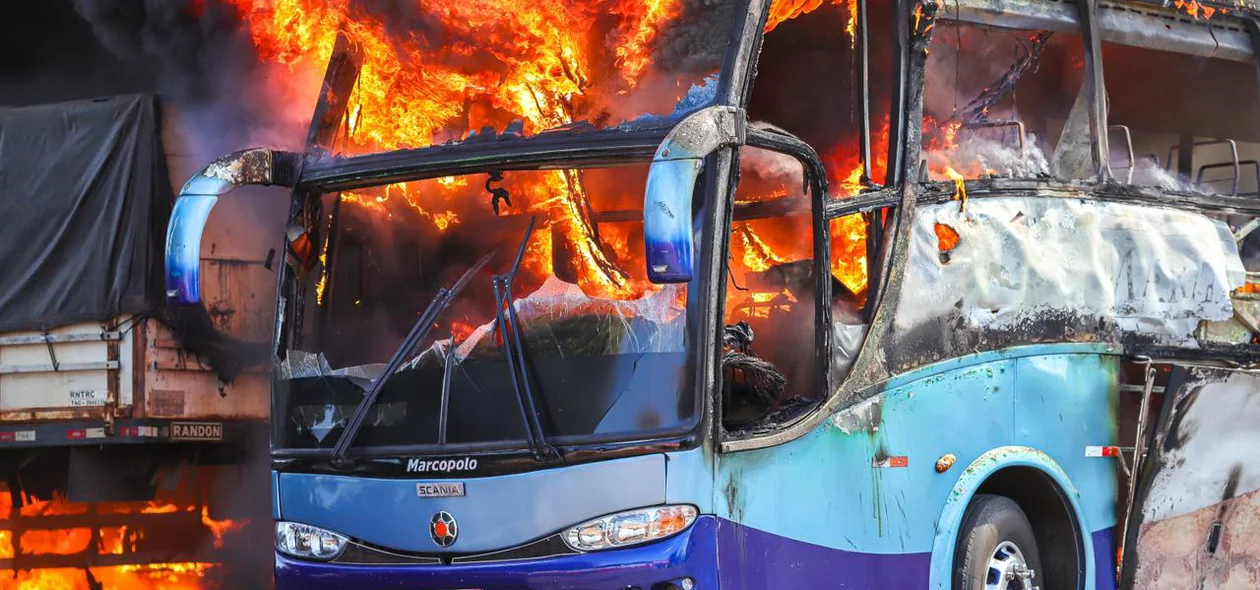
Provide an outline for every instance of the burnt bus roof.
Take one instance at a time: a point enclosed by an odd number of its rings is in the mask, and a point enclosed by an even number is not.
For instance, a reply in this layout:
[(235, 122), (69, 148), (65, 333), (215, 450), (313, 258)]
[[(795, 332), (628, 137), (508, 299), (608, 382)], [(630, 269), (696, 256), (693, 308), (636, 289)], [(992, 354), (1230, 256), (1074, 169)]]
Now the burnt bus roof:
[[(1238, 7), (1228, 3), (1200, 0), (1198, 14), (1189, 14), (1190, 8), (1165, 7), (1163, 0), (1127, 0), (1122, 2), (1099, 1), (1097, 13), (1101, 40), (1185, 54), (1248, 62), (1253, 60), (1250, 26), (1246, 20), (1260, 15), (1260, 1), (1245, 0)], [(940, 19), (957, 20), (992, 26), (1070, 32), (1078, 30), (1077, 7), (1073, 1), (1023, 0), (951, 0), (943, 3), (937, 15)], [(1209, 19), (1203, 7), (1211, 8), (1212, 14)]]
[(499, 170), (524, 170), (546, 168), (615, 165), (650, 161), (654, 152), (670, 130), (670, 125), (655, 122), (595, 131), (582, 127), (562, 128), (527, 137), (511, 134), (481, 134), (462, 141), (434, 146), (352, 156), (313, 154), (308, 157), (298, 183), (300, 187), (324, 192), (349, 190), (434, 177), (484, 171), (489, 167)]

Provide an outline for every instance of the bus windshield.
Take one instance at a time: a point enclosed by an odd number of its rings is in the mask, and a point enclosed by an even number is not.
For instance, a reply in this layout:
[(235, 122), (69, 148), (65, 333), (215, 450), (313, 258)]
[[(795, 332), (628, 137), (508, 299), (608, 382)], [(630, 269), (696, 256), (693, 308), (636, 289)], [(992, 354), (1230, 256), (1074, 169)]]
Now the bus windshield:
[[(300, 337), (277, 370), (277, 448), (332, 448), (368, 387), (440, 288), (448, 287), (489, 253), (491, 257), (437, 319), (434, 328), (386, 383), (355, 440), (357, 447), (479, 443), (510, 445), (527, 440), (526, 424), (504, 344), (493, 277), (509, 272), (523, 243), (520, 270), (509, 286), (524, 348), (523, 368), (546, 436), (554, 441), (608, 440), (690, 430), (699, 412), (686, 367), (695, 343), (688, 297), (697, 285), (653, 285), (647, 281), (643, 252), (642, 206), (647, 165), (608, 168), (487, 173), (437, 178), (323, 197), (320, 218), (324, 228), (319, 261), (301, 285), (305, 301), (288, 320), (300, 323)], [(444, 436), (439, 436), (443, 380), (449, 399)]]

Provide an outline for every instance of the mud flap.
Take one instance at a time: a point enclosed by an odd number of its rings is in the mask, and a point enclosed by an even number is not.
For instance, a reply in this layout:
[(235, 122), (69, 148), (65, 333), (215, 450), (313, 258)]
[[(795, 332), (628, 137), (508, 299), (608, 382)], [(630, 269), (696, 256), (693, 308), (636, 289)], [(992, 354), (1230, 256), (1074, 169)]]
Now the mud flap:
[(1174, 366), (1166, 386), (1161, 412), (1148, 432), (1145, 459), (1140, 465), (1135, 500), (1129, 512), (1124, 544), (1121, 588), (1175, 588), (1260, 587), (1260, 473), (1260, 373), (1215, 367)]

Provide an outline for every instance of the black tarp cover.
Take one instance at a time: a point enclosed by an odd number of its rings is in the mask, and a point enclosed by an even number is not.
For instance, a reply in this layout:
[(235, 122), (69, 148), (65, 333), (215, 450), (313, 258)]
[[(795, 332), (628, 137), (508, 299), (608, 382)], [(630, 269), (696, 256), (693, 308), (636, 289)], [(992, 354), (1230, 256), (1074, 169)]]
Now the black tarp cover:
[(0, 332), (45, 329), (82, 321), (106, 321), (122, 313), (146, 313), (157, 309), (162, 300), (162, 253), (172, 197), (162, 144), (158, 100), (153, 96), (131, 95), (17, 108), (0, 108)]

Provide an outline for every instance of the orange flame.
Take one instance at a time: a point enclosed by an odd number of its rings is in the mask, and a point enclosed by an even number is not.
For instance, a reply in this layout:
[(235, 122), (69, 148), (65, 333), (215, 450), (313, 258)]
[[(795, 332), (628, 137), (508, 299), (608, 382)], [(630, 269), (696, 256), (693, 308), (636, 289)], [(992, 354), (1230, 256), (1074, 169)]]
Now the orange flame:
[(1197, 21), (1201, 13), (1205, 20), (1210, 20), (1217, 10), (1217, 8), (1202, 4), (1197, 0), (1174, 0), (1174, 8), (1183, 11)]
[(856, 48), (856, 29), (858, 17), (858, 0), (847, 0), (848, 17), (846, 22), (845, 31), (849, 38), (851, 48)]
[(620, 3), (611, 11), (615, 14), (623, 14), (631, 17), (631, 21), (638, 20), (628, 42), (618, 46), (616, 50), (617, 66), (621, 68), (623, 78), (629, 87), (635, 88), (651, 60), (650, 50), (661, 24), (677, 17), (679, 8), (669, 0), (648, 0), (642, 4), (632, 3)]
[[(59, 494), (44, 500), (21, 494), (22, 506), (15, 510), (9, 493), (0, 484), (0, 520), (25, 519), (22, 532), (15, 544), (12, 530), (0, 530), (0, 558), (12, 559), (18, 554), (31, 556), (46, 555), (123, 555), (134, 550), (134, 543), (144, 537), (142, 519), (133, 524), (95, 528), (82, 526), (57, 529), (38, 529), (40, 517), (61, 517), (69, 515), (141, 515), (146, 514), (195, 513), (196, 508), (166, 501), (105, 503), (91, 504), (71, 502)], [(218, 565), (201, 562), (173, 562), (82, 568), (44, 568), (0, 571), (0, 589), (45, 590), (90, 590), (95, 587), (147, 590), (198, 590), (202, 588), (206, 573)], [(247, 526), (247, 521), (213, 521), (203, 507), (202, 522), (215, 537), (217, 547), (224, 534)]]
[(952, 198), (961, 201), (961, 207), (965, 209), (967, 196), (965, 184), (965, 177), (950, 166), (946, 165), (944, 169), (945, 174), (955, 183), (955, 191)]
[[(338, 2), (311, 0), (230, 0), (240, 7), (261, 60), (287, 67), (291, 72), (319, 70), (328, 60), (340, 29), (361, 58), (358, 80), (347, 98), (347, 114), (335, 147), (339, 152), (358, 153), (419, 147), (462, 138), (466, 129), (503, 128), (514, 119), (523, 120), (525, 135), (569, 124), (582, 117), (605, 117), (616, 96), (664, 75), (650, 71), (654, 44), (664, 25), (680, 13), (680, 0), (621, 1), (607, 11), (615, 22), (610, 29), (606, 12), (592, 3), (555, 4), (514, 2), (509, 6), (483, 1), (438, 1), (422, 8), (442, 23), (441, 39), (429, 39), (422, 29), (405, 38), (391, 34), (380, 17)], [(585, 217), (581, 204), (587, 197), (582, 175), (568, 171), (550, 171), (538, 185), (513, 190), (514, 212), (543, 212), (542, 226), (554, 226), (573, 243), (582, 288), (589, 293), (617, 299), (640, 296), (648, 286), (634, 285), (595, 238), (593, 221)], [(418, 191), (401, 184), (375, 190), (378, 196), (344, 195), (342, 201), (390, 214), (390, 204), (400, 200), (430, 220), (440, 232), (459, 224), (460, 217), (446, 207), (421, 206)], [(653, 83), (652, 99), (671, 108), (686, 89), (686, 85)], [(438, 181), (448, 200), (459, 197), (469, 179), (449, 177)], [(550, 269), (550, 262), (541, 258), (542, 248), (533, 248), (525, 267), (537, 273)]]
[(849, 38), (851, 47), (856, 47), (857, 0), (779, 0), (771, 3), (770, 12), (763, 32), (768, 33), (782, 23), (812, 12), (826, 4), (839, 6), (844, 4), (848, 13), (845, 27), (844, 29)]
[(227, 519), (221, 520), (214, 520), (209, 515), (209, 507), (203, 506), (201, 512), (201, 522), (211, 531), (214, 536), (214, 540), (213, 544), (215, 548), (222, 548), (225, 534), (241, 530), (248, 524), (248, 520), (244, 521), (235, 521)]
[(866, 288), (868, 280), (867, 254), (866, 249), (867, 221), (860, 213), (832, 219), (830, 226), (831, 248), (831, 269), (832, 275), (854, 293), (862, 293)]
[(937, 223), (934, 226), (934, 231), (938, 239), (938, 248), (940, 252), (948, 252), (954, 249), (959, 243), (960, 236), (954, 228), (948, 225)]
[[(467, 130), (502, 129), (513, 119), (522, 120), (525, 135), (599, 116), (602, 106), (637, 88), (651, 89), (671, 107), (687, 86), (652, 68), (653, 47), (665, 25), (681, 13), (681, 0), (618, 1), (606, 9), (580, 2), (560, 6), (544, 3), (436, 0), (423, 8), (442, 23), (442, 38), (428, 39), (424, 30), (405, 38), (391, 33), (378, 15), (366, 14), (343, 1), (295, 0), (230, 0), (241, 8), (261, 61), (317, 80), (342, 30), (362, 62), (333, 150), (350, 154), (426, 146), (464, 138)], [(581, 288), (589, 294), (610, 298), (634, 298), (653, 287), (632, 280), (615, 255), (633, 250), (626, 233), (601, 223), (598, 241), (588, 205), (590, 196), (581, 172), (554, 170), (529, 174), (528, 182), (507, 174), (500, 185), (512, 195), (506, 214), (538, 215), (541, 224), (527, 250), (522, 269), (533, 275), (553, 274), (553, 238), (562, 239)], [(341, 202), (391, 219), (402, 211), (415, 212), (437, 232), (468, 231), (450, 205), (483, 195), (480, 178), (450, 177), (341, 194)], [(866, 288), (865, 217), (855, 215), (832, 221), (832, 273), (855, 293)], [(758, 271), (793, 260), (791, 243), (775, 226), (745, 224), (737, 230), (735, 270)], [(829, 5), (846, 9), (845, 34), (856, 45), (857, 0), (782, 0), (772, 3), (766, 32), (787, 20)], [(862, 165), (856, 150), (850, 148), (831, 155), (832, 184), (843, 195), (861, 191)], [(887, 154), (875, 149), (871, 175), (883, 179)], [(457, 338), (469, 335), (472, 323), (458, 319), (452, 329)], [(885, 120), (872, 145), (886, 145), (889, 129)], [(780, 294), (757, 294), (752, 303), (767, 303)], [(316, 300), (322, 300), (326, 278), (319, 278)]]
[(768, 270), (772, 265), (790, 262), (774, 252), (752, 229), (746, 222), (737, 229), (743, 249), (742, 262), (747, 269), (757, 272)]

